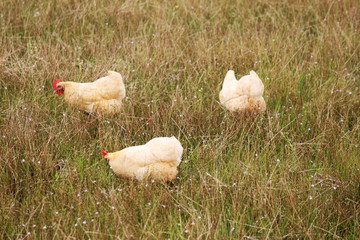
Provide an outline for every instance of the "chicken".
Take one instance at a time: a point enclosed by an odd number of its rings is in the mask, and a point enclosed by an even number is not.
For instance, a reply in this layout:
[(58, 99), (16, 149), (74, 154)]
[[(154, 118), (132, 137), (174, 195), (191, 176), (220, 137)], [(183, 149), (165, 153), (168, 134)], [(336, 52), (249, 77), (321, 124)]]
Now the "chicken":
[(261, 80), (258, 76), (254, 71), (250, 71), (250, 75), (243, 76), (240, 80), (236, 80), (234, 70), (229, 70), (226, 75), (219, 96), (221, 104), (225, 106), (229, 110), (232, 112), (257, 113), (264, 112), (266, 109), (266, 104), (262, 96), (264, 91), (264, 86)]
[(147, 178), (151, 178), (158, 181), (170, 182), (175, 178), (178, 172), (177, 167), (180, 164), (183, 151), (183, 148), (178, 140), (173, 136), (171, 137), (161, 137), (155, 138), (143, 145), (129, 147), (117, 152), (108, 153), (102, 150), (103, 157), (108, 161), (108, 163), (115, 173), (121, 177), (126, 178), (132, 178), (140, 181)]
[(71, 106), (90, 113), (96, 113), (111, 114), (118, 113), (121, 109), (122, 104), (122, 100), (125, 96), (126, 92), (122, 77), (119, 73), (112, 71), (108, 71), (108, 76), (99, 79), (93, 82), (84, 83), (70, 82), (61, 82), (58, 78), (53, 85), (53, 89), (56, 90), (57, 94), (60, 95), (64, 94), (64, 98), (67, 103)]

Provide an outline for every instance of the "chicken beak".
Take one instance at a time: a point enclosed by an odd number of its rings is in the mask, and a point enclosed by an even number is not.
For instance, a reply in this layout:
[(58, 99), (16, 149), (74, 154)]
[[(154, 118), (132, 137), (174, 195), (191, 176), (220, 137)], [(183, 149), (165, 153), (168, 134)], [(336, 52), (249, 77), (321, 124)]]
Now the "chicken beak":
[(109, 162), (109, 160), (105, 154), (103, 157), (103, 160), (104, 158), (107, 162), (108, 164)]

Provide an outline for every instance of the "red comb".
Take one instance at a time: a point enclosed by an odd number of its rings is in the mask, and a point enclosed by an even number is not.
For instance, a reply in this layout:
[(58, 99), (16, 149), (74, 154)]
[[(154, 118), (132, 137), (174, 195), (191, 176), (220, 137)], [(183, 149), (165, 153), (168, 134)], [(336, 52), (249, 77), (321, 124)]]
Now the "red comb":
[(60, 79), (56, 79), (53, 84), (53, 89), (56, 90), (56, 86), (60, 81)]
[(106, 151), (102, 150), (101, 149), (101, 154), (105, 157), (108, 153)]

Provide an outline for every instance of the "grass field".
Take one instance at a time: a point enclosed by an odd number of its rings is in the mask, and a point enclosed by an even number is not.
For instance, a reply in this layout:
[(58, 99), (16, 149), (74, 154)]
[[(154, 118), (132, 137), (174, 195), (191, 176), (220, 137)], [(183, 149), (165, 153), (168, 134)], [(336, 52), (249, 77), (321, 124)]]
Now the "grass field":
[[(76, 0), (27, 1), (1, 0), (0, 5), (0, 135), (0, 239), (305, 239), (357, 239), (360, 235), (360, 63), (360, 3), (353, 0), (265, 1), (146, 0), (142, 1)], [(114, 175), (99, 152), (102, 148), (110, 152), (134, 145), (142, 144), (155, 137), (175, 135), (185, 148), (177, 179), (169, 184), (124, 180)], [(95, 117), (71, 108), (51, 88), (56, 77), (66, 81), (88, 82), (105, 75), (109, 69), (123, 74), (127, 95), (122, 113), (112, 117)], [(232, 115), (220, 105), (218, 96), (225, 74), (233, 66), (238, 78), (255, 69), (265, 85), (266, 114), (247, 116)]]

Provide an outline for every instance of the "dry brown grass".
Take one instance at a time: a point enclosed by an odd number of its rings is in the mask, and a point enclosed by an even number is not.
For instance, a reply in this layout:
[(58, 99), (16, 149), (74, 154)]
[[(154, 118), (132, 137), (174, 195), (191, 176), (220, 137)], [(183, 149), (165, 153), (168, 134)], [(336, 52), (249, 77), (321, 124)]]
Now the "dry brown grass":
[[(360, 236), (359, 215), (360, 210), (359, 99), (359, 45), (359, 4), (352, 0), (276, 1), (146, 1), (80, 1), (76, 0), (40, 1), (6, 1), (0, 1), (0, 112), (0, 185), (0, 235), (2, 239), (94, 238), (99, 239), (231, 239), (334, 238), (355, 239)], [(173, 135), (180, 139), (185, 150), (178, 179), (169, 185), (123, 180), (113, 175), (99, 152), (100, 147), (114, 152), (128, 146), (142, 144), (154, 137)], [(70, 108), (50, 89), (55, 78), (82, 82), (93, 81), (109, 70), (116, 70), (124, 76), (128, 96), (122, 114), (112, 117), (94, 117)], [(232, 115), (220, 106), (218, 96), (225, 73), (233, 65), (238, 77), (254, 69), (263, 81), (268, 109), (265, 115), (249, 117)]]

